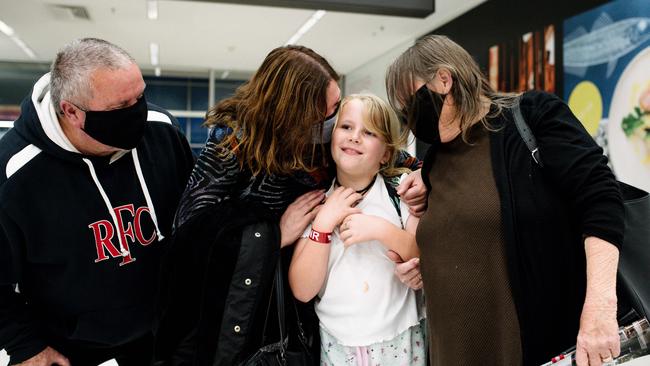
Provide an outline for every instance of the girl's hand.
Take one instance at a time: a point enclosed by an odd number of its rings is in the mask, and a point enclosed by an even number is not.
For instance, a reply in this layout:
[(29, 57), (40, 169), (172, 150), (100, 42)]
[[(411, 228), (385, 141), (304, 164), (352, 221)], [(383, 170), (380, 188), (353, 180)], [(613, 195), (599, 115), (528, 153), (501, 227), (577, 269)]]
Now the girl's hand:
[(355, 244), (380, 238), (378, 233), (384, 225), (392, 225), (392, 224), (377, 216), (360, 214), (354, 214), (346, 217), (340, 227), (339, 231), (341, 239), (346, 247)]
[(320, 208), (319, 203), (325, 198), (323, 190), (317, 190), (303, 194), (287, 207), (280, 220), (281, 240), (281, 248), (293, 243), (299, 238), (306, 228), (309, 223), (314, 219)]
[(320, 209), (314, 220), (312, 226), (316, 231), (327, 232), (332, 232), (336, 226), (338, 226), (344, 218), (352, 214), (361, 213), (360, 209), (353, 207), (362, 199), (362, 195), (361, 195), (350, 188), (338, 187), (334, 191), (326, 200), (324, 204)]
[(389, 221), (379, 216), (359, 214), (354, 214), (346, 217), (340, 227), (339, 232), (340, 237), (346, 247), (359, 243), (363, 243), (372, 240), (376, 240), (380, 242), (382, 246), (388, 249), (388, 258), (394, 260), (390, 253), (392, 251), (400, 261), (407, 260), (419, 256), (419, 250), (413, 234), (395, 225)]

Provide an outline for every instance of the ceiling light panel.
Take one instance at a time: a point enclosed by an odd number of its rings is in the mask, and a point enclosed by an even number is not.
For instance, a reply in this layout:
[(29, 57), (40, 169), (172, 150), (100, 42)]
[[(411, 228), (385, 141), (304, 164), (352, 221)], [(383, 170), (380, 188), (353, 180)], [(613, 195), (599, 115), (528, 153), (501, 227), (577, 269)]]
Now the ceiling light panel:
[(147, 0), (147, 15), (148, 19), (153, 20), (159, 19), (158, 18), (158, 0)]
[(305, 34), (326, 14), (326, 10), (317, 10), (300, 28), (286, 43), (285, 45), (294, 44)]
[(159, 65), (159, 47), (158, 43), (156, 43), (152, 42), (151, 44), (150, 42), (150, 61), (153, 66), (155, 66)]

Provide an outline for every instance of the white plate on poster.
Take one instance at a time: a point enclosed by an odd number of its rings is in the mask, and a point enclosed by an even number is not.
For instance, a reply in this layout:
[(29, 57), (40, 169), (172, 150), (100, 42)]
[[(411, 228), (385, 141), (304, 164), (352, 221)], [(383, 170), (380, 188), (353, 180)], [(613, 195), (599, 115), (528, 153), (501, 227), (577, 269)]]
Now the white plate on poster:
[(608, 134), (609, 157), (618, 179), (650, 192), (650, 152), (639, 142), (627, 138), (621, 126), (622, 119), (634, 111), (634, 107), (639, 106), (639, 97), (644, 90), (650, 87), (650, 47), (646, 47), (632, 59), (621, 75), (614, 91), (609, 113)]

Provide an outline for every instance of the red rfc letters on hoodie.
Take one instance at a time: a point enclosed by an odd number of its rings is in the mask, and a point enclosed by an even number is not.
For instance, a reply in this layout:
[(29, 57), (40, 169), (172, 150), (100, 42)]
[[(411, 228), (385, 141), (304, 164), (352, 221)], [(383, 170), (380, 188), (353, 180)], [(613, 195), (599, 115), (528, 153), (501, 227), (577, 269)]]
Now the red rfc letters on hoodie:
[[(142, 215), (146, 212), (150, 217), (150, 211), (148, 207), (143, 206), (134, 211), (134, 204), (129, 204), (114, 208), (118, 226), (117, 231), (111, 220), (99, 220), (87, 226), (93, 231), (97, 254), (96, 263), (109, 259), (107, 252), (113, 258), (122, 257), (122, 262), (118, 265), (122, 266), (135, 261), (130, 252), (127, 237), (132, 243), (138, 242), (143, 246), (147, 246), (156, 240), (156, 232), (153, 228), (151, 233), (144, 233), (141, 226)], [(124, 244), (127, 254), (123, 256), (118, 248), (120, 239)], [(123, 217), (124, 212), (127, 215), (126, 226)], [(112, 242), (115, 237), (117, 246)], [(121, 238), (116, 238), (116, 233), (121, 236)]]

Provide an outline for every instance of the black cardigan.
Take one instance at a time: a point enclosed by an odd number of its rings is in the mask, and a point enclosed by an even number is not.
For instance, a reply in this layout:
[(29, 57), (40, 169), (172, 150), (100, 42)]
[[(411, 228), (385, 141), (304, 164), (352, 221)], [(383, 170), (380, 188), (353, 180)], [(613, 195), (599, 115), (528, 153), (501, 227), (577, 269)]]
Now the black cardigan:
[[(540, 365), (575, 344), (586, 290), (586, 262), (583, 237), (596, 236), (618, 247), (623, 243), (624, 213), (619, 187), (602, 151), (563, 101), (547, 93), (532, 91), (523, 94), (520, 102), (523, 115), (537, 139), (544, 168), (540, 168), (532, 159), (530, 153), (519, 134), (509, 111), (489, 121), (496, 131), (490, 132), (490, 147), (493, 171), (499, 195), (510, 283), (520, 324), (524, 365)], [(433, 166), (436, 148), (432, 146), (425, 157), (422, 176), (429, 188), (428, 173)]]

